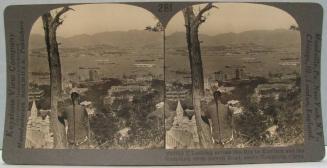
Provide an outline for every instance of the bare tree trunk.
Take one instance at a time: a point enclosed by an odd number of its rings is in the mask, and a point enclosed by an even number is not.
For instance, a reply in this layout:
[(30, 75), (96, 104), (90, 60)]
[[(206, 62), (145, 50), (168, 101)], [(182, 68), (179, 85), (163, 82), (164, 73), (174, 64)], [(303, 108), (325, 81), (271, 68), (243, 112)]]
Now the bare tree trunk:
[(214, 145), (211, 140), (211, 135), (209, 126), (202, 120), (201, 115), (204, 115), (204, 113), (201, 109), (201, 100), (204, 95), (204, 82), (202, 62), (201, 53), (200, 43), (198, 37), (198, 29), (200, 24), (204, 22), (202, 14), (207, 11), (213, 7), (212, 4), (209, 3), (206, 7), (201, 10), (197, 16), (194, 14), (193, 7), (190, 6), (183, 10), (184, 17), (186, 29), (186, 34), (188, 49), (192, 81), (192, 92), (193, 104), (196, 122), (200, 145), (203, 148), (210, 148)]
[(65, 7), (60, 11), (53, 17), (50, 12), (47, 13), (42, 16), (43, 25), (45, 34), (45, 41), (47, 49), (50, 75), (50, 79), (51, 101), (50, 126), (53, 133), (54, 141), (54, 148), (61, 149), (66, 148), (67, 142), (66, 134), (64, 125), (59, 122), (58, 117), (58, 103), (61, 98), (62, 94), (62, 82), (61, 65), (60, 58), (56, 36), (56, 31), (58, 26), (62, 24), (63, 20), (60, 20), (60, 16), (71, 8)]

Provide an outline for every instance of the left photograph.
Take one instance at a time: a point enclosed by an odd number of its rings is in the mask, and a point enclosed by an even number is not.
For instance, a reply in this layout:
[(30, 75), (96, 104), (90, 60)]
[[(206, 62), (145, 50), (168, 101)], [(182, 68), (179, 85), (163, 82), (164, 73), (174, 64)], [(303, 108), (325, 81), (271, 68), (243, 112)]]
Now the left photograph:
[(163, 28), (157, 18), (150, 12), (140, 7), (122, 4), (86, 4), (69, 6), (52, 10), (40, 16), (33, 25), (29, 39), (28, 64), (28, 100), (29, 106), (27, 110), (25, 141), (25, 148), (32, 149), (152, 149), (165, 148), (164, 107), (164, 73)]

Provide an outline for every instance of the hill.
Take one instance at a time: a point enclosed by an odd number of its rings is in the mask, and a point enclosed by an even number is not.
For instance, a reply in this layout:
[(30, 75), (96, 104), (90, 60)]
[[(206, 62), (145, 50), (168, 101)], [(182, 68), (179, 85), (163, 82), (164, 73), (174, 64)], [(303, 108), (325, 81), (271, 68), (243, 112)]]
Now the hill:
[[(123, 31), (105, 32), (99, 33), (92, 35), (83, 34), (66, 38), (62, 37), (57, 37), (58, 41), (63, 48), (70, 48), (91, 46), (98, 45), (107, 45), (121, 47), (131, 46), (138, 47), (148, 47), (159, 46), (163, 41), (163, 34), (158, 32), (152, 32), (140, 30), (132, 30), (124, 32)], [(281, 29), (277, 30), (258, 30), (248, 31), (240, 33), (231, 33), (219, 34), (214, 36), (210, 36), (202, 34), (199, 35), (199, 38), (202, 42), (202, 46), (214, 46), (234, 44), (251, 43), (259, 45), (270, 46), (278, 46), (299, 45), (301, 41), (299, 32)], [(184, 32), (176, 32), (166, 37), (167, 47), (179, 47), (186, 46), (186, 38)], [(31, 34), (29, 43), (31, 48), (44, 48), (44, 36), (37, 34)]]

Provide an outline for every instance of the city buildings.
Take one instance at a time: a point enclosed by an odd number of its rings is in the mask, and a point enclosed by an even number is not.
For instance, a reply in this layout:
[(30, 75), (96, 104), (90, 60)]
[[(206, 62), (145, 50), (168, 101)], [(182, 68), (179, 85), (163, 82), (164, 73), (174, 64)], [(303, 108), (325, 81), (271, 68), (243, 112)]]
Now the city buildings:
[(174, 101), (181, 100), (185, 100), (187, 98), (189, 91), (187, 90), (181, 90), (175, 89), (177, 90), (170, 90), (166, 91), (166, 99), (169, 100)]
[(99, 67), (79, 67), (78, 76), (79, 76), (79, 80), (80, 82), (83, 81), (96, 81), (100, 79), (99, 70), (100, 70)]
[(254, 92), (253, 97), (255, 101), (255, 102), (259, 103), (268, 99), (279, 100), (281, 94), (286, 93), (292, 89), (294, 85), (290, 84), (286, 84), (277, 83), (273, 84), (264, 84), (258, 85)]
[(41, 100), (44, 95), (45, 95), (44, 91), (38, 88), (34, 87), (30, 88), (29, 87), (28, 98), (29, 102), (36, 101), (37, 101)]
[(132, 92), (140, 91), (141, 92), (145, 92), (149, 90), (150, 88), (150, 86), (134, 85), (122, 85), (118, 86), (112, 86), (111, 89), (108, 90), (108, 95), (111, 95), (115, 93), (127, 91)]
[(214, 80), (222, 81), (237, 80), (241, 80), (247, 78), (246, 75), (245, 71), (245, 67), (243, 66), (225, 66), (225, 68), (224, 69), (220, 71), (214, 72)]

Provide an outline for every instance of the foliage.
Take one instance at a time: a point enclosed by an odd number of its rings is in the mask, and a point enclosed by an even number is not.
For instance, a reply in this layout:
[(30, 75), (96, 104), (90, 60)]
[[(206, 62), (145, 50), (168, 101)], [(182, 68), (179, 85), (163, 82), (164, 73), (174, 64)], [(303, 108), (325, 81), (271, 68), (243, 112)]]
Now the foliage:
[[(303, 114), (301, 108), (301, 103), (300, 88), (294, 85), (292, 89), (284, 93), (280, 93), (279, 98), (280, 99), (268, 98), (265, 99), (259, 103), (254, 102), (249, 99), (240, 99), (244, 101), (240, 103), (243, 103), (245, 112), (241, 115), (239, 117), (235, 117), (235, 127), (239, 133), (245, 138), (244, 142), (246, 142), (253, 146), (267, 145), (280, 144), (299, 144), (303, 143)], [(270, 136), (266, 129), (273, 127), (271, 126), (276, 126), (277, 128), (275, 136)], [(249, 90), (245, 90), (237, 93), (243, 93), (247, 92), (247, 95), (251, 95), (252, 88)]]
[(118, 131), (118, 128), (115, 123), (116, 123), (116, 120), (107, 112), (102, 111), (102, 112), (98, 114), (94, 117), (92, 117), (90, 121), (90, 125), (91, 129), (94, 134), (94, 140), (98, 143), (96, 144), (101, 144), (108, 141), (112, 141), (113, 138), (116, 131)]

